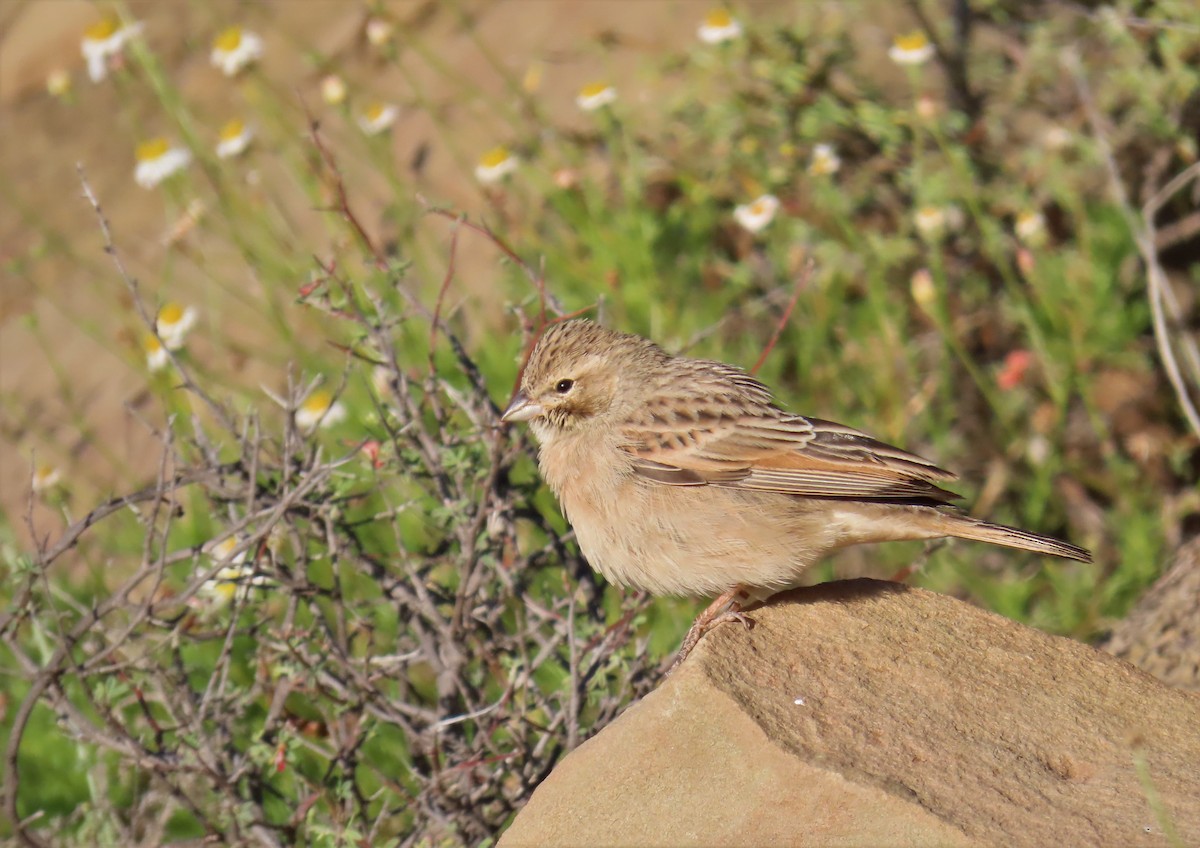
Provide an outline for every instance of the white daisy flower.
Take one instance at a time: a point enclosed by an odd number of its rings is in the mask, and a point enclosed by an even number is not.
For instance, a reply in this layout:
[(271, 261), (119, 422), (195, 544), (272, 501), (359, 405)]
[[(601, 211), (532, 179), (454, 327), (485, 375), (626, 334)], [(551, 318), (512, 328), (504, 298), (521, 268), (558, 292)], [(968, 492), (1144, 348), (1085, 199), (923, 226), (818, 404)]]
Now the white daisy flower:
[(888, 51), (889, 58), (898, 64), (903, 65), (917, 66), (923, 64), (935, 55), (935, 48), (929, 42), (925, 35), (919, 32), (915, 32), (907, 35), (899, 36), (894, 38), (892, 47)]
[(247, 150), (254, 137), (254, 130), (241, 119), (232, 119), (225, 124), (220, 131), (216, 151), (218, 158), (225, 159), (239, 156)]
[(583, 86), (576, 98), (576, 103), (579, 108), (587, 112), (595, 111), (614, 102), (617, 98), (617, 91), (612, 85), (602, 82), (596, 82)]
[(320, 85), (322, 98), (328, 105), (335, 106), (339, 105), (345, 101), (347, 94), (347, 88), (345, 83), (341, 77), (335, 74), (329, 74), (322, 79)]
[(808, 169), (809, 174), (820, 176), (825, 175), (831, 175), (837, 172), (841, 166), (841, 161), (833, 145), (825, 143), (815, 145)]
[(1017, 215), (1015, 222), (1014, 229), (1019, 240), (1028, 246), (1035, 247), (1044, 243), (1046, 234), (1045, 229), (1045, 219), (1041, 212), (1035, 210), (1031, 211), (1027, 210)]
[(58, 467), (47, 464), (40, 464), (34, 470), (31, 482), (33, 492), (40, 494), (52, 490), (62, 482), (62, 473)]
[(741, 36), (742, 32), (741, 24), (724, 9), (715, 9), (706, 15), (697, 32), (701, 41), (707, 44), (716, 44), (735, 39)]
[(398, 115), (398, 109), (392, 104), (376, 103), (368, 107), (366, 111), (358, 117), (358, 123), (363, 132), (369, 135), (376, 135), (390, 128), (394, 123)]
[(198, 593), (219, 606), (225, 605), (236, 596), (246, 596), (251, 588), (271, 585), (272, 581), (268, 576), (255, 572), (254, 568), (245, 564), (247, 551), (243, 550), (235, 554), (233, 552), (244, 544), (244, 540), (234, 536), (230, 536), (218, 543), (205, 545), (206, 551), (215, 563), (228, 561), (227, 565), (219, 569), (213, 577), (202, 584)]
[(135, 155), (137, 162), (135, 169), (135, 180), (139, 186), (148, 189), (155, 187), (161, 182), (185, 168), (191, 161), (191, 153), (186, 148), (172, 147), (166, 138), (158, 137), (142, 143), (137, 147)]
[(234, 551), (243, 543), (237, 536), (232, 535), (217, 543), (209, 543), (203, 547), (215, 563), (228, 561), (228, 565), (235, 568), (244, 564), (247, 552), (243, 550), (234, 555)]
[(367, 23), (365, 27), (365, 32), (368, 42), (374, 46), (379, 47), (385, 44), (391, 39), (394, 29), (392, 24), (387, 20), (380, 18), (372, 18)]
[(780, 204), (778, 198), (770, 194), (764, 194), (749, 204), (735, 206), (733, 215), (738, 224), (751, 233), (758, 233), (771, 223), (775, 216)]
[(184, 307), (175, 302), (169, 302), (159, 310), (156, 320), (156, 330), (166, 348), (172, 351), (180, 350), (184, 345), (186, 337), (197, 321), (197, 314), (195, 308), (191, 306)]
[(214, 40), (210, 56), (211, 64), (218, 68), (228, 77), (235, 76), (248, 66), (260, 59), (263, 54), (263, 42), (260, 36), (232, 25), (225, 30)]
[(935, 239), (943, 233), (945, 228), (945, 216), (941, 208), (933, 206), (925, 206), (918, 209), (914, 216), (914, 223), (919, 235), (927, 239)]
[(516, 170), (519, 164), (519, 159), (503, 146), (498, 146), (483, 155), (479, 160), (474, 172), (478, 181), (486, 186), (499, 182)]
[(106, 18), (86, 28), (81, 44), (81, 51), (87, 65), (89, 77), (95, 84), (106, 78), (111, 60), (121, 55), (127, 43), (142, 31), (143, 25), (140, 21), (123, 24), (115, 18)]
[(295, 412), (295, 421), (298, 428), (305, 433), (312, 433), (318, 426), (322, 429), (333, 426), (345, 420), (347, 416), (346, 408), (340, 403), (334, 400), (330, 392), (323, 390), (316, 390), (309, 395)]
[(153, 334), (146, 334), (143, 339), (143, 349), (145, 354), (148, 369), (152, 372), (157, 372), (162, 370), (170, 364), (170, 359), (167, 350)]
[(918, 209), (914, 216), (914, 224), (918, 233), (921, 237), (931, 241), (938, 239), (946, 233), (960, 229), (963, 223), (963, 216), (961, 210), (956, 206), (952, 204), (943, 207), (933, 206), (925, 206)]
[(214, 578), (204, 582), (189, 605), (199, 609), (206, 609), (213, 610), (222, 608), (229, 604), (241, 589), (243, 594), (248, 592), (248, 588), (239, 585), (238, 578), (244, 572), (236, 569), (222, 568)]

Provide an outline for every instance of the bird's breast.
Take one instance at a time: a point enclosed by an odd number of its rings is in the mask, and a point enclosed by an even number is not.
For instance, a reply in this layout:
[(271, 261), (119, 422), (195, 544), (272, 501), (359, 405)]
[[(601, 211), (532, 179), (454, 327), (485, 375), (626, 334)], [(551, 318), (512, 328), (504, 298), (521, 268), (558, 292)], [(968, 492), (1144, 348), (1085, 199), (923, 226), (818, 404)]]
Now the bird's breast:
[(596, 440), (561, 438), (543, 444), (538, 458), (544, 478), (555, 493), (589, 564), (612, 582), (662, 595), (713, 597), (738, 583), (775, 590), (794, 584), (800, 573), (827, 546), (820, 542), (811, 550), (803, 542), (820, 536), (820, 518), (797, 506), (795, 499), (705, 486), (670, 486), (645, 479), (634, 473), (632, 459), (618, 445)]

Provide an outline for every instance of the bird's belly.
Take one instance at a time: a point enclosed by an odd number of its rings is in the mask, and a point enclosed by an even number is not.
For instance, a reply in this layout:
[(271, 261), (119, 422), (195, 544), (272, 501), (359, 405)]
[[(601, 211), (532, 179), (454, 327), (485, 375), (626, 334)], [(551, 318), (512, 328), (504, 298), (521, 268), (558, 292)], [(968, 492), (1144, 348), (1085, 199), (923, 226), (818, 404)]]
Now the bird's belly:
[(659, 595), (712, 597), (740, 584), (760, 590), (763, 597), (797, 584), (803, 570), (838, 544), (819, 510), (791, 497), (710, 487), (670, 487), (628, 475), (618, 481), (610, 480), (594, 485), (577, 480), (561, 492), (562, 504), (582, 550), (591, 565), (610, 581)]

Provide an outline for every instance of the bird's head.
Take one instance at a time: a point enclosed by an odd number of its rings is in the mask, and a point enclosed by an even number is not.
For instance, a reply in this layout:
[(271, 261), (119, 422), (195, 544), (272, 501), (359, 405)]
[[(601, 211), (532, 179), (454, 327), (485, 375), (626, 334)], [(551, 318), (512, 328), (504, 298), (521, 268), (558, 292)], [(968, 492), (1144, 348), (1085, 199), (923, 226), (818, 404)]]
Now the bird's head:
[(648, 363), (667, 356), (656, 346), (639, 337), (611, 331), (587, 320), (573, 320), (554, 325), (542, 335), (531, 354), (517, 392), (502, 417), (505, 422), (529, 421), (540, 440), (622, 413), (626, 404), (634, 401), (639, 372)]

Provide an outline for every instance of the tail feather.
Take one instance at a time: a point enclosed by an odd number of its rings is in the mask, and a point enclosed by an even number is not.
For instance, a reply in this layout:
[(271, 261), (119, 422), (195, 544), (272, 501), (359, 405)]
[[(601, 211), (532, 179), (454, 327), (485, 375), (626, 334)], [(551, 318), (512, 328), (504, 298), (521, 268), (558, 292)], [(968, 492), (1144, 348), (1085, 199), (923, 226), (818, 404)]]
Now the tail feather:
[(988, 543), (1076, 560), (1089, 563), (1093, 561), (1091, 553), (1084, 548), (1050, 537), (1007, 526), (965, 517), (948, 529), (950, 535), (960, 538)]

